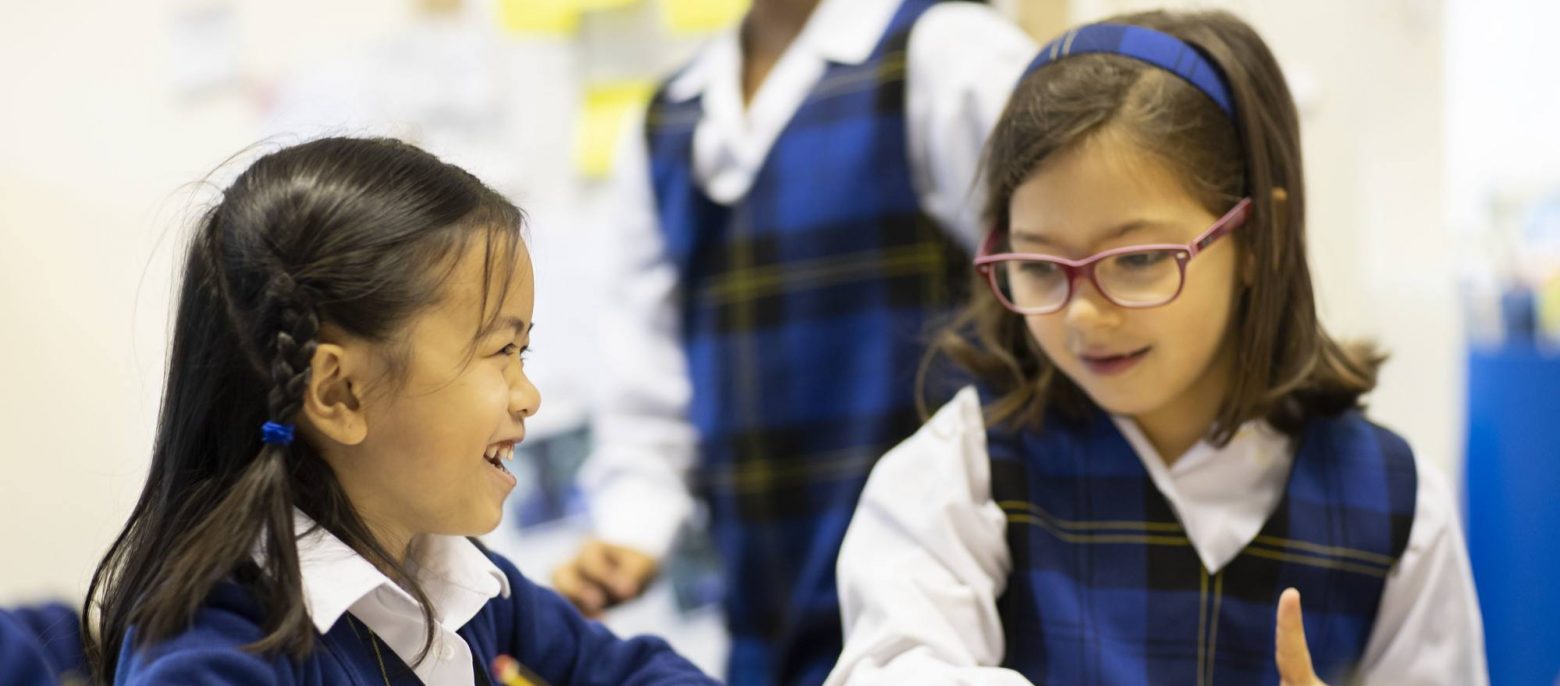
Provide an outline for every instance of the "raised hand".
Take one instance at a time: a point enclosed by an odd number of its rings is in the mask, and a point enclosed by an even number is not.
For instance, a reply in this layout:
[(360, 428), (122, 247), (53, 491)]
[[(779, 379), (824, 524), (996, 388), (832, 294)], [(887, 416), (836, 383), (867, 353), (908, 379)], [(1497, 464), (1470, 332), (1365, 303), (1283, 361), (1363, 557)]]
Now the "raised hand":
[(1315, 674), (1305, 637), (1299, 591), (1289, 587), (1281, 595), (1277, 609), (1276, 660), (1282, 686), (1326, 686)]

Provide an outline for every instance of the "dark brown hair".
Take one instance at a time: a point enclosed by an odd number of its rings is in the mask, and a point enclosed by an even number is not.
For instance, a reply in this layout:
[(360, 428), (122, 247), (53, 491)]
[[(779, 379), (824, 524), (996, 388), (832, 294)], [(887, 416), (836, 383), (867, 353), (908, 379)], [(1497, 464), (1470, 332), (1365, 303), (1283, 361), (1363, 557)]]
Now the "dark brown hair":
[(82, 614), (86, 650), (96, 679), (111, 683), (124, 640), (133, 627), (136, 647), (157, 642), (185, 629), (216, 583), (230, 578), (249, 588), (264, 614), (264, 637), (247, 649), (303, 655), (312, 647), (315, 630), (304, 605), (293, 512), (295, 506), (405, 587), (424, 609), (424, 656), (435, 635), (429, 599), (396, 555), (382, 547), (350, 503), (330, 467), (303, 437), (287, 446), (261, 443), (263, 422), (293, 423), (300, 407), (322, 324), (331, 325), (358, 339), (384, 343), (392, 374), (400, 376), (408, 321), (440, 298), (440, 287), (471, 240), (486, 241), (485, 276), (499, 295), (483, 294), (484, 317), (507, 290), (521, 248), (521, 210), (466, 172), (406, 143), (387, 139), (328, 138), (284, 149), (256, 160), (202, 217), (187, 249), (150, 472), (130, 518), (93, 575)]
[[(1242, 265), (1253, 277), (1235, 293), (1231, 326), (1235, 373), (1209, 434), (1214, 443), (1224, 445), (1243, 422), (1260, 417), (1293, 436), (1311, 415), (1336, 413), (1358, 405), (1360, 396), (1373, 388), (1382, 357), (1368, 346), (1344, 346), (1327, 335), (1318, 319), (1305, 248), (1305, 194), (1296, 108), (1276, 59), (1252, 27), (1227, 12), (1152, 12), (1114, 17), (1106, 22), (1142, 26), (1175, 36), (1202, 52), (1225, 76), (1235, 110), (1234, 121), (1207, 95), (1168, 71), (1112, 53), (1067, 57), (1040, 68), (1019, 82), (985, 150), (986, 216), (991, 230), (1005, 235), (1009, 228), (1009, 206), (1016, 189), (1053, 155), (1105, 134), (1119, 137), (1175, 172), (1188, 192), (1214, 216), (1222, 215), (1242, 197), (1251, 196), (1254, 208), (1244, 227), (1234, 234)], [(923, 372), (923, 403), (927, 397), (927, 373), (942, 359), (955, 363), (992, 393), (987, 422), (1038, 427), (1050, 404), (1067, 416), (1082, 417), (1092, 402), (1078, 386), (1055, 368), (1029, 334), (1022, 317), (1005, 310), (978, 275), (968, 307), (935, 339)]]

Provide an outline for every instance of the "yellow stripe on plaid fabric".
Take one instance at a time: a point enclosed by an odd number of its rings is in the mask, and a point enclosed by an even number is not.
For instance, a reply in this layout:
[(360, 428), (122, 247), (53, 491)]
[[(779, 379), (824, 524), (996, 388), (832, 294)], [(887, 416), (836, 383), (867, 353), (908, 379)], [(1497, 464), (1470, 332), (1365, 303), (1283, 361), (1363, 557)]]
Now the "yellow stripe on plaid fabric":
[(1350, 572), (1381, 578), (1385, 578), (1390, 570), (1326, 558), (1307, 556), (1272, 550), (1253, 544), (1244, 549), (1241, 553), (1269, 559), (1311, 566)]
[(1180, 546), (1190, 546), (1189, 539), (1184, 536), (1168, 536), (1137, 534), (1081, 534), (1065, 531), (1040, 518), (1025, 514), (1008, 513), (1007, 518), (1009, 522), (1034, 525), (1044, 529), (1061, 540), (1071, 543), (1102, 544), (1133, 544)]
[(1291, 548), (1328, 556), (1352, 558), (1389, 567), (1395, 563), (1394, 559), (1388, 556), (1346, 548), (1326, 546), (1308, 542), (1265, 535), (1260, 535), (1255, 538), (1255, 542), (1263, 543), (1277, 547)]
[(1210, 628), (1208, 638), (1208, 650), (1206, 672), (1206, 683), (1211, 686), (1213, 682), (1213, 673), (1216, 662), (1215, 660), (1222, 593), (1224, 575), (1222, 571), (1214, 576), (1214, 595), (1212, 611), (1210, 617)]
[[(1271, 555), (1287, 555), (1284, 560), (1325, 560), (1328, 564), (1318, 565), (1351, 571), (1360, 570), (1372, 570), (1366, 573), (1382, 575), (1387, 569), (1376, 570), (1372, 564), (1388, 568), (1394, 563), (1389, 557), (1358, 550), (1316, 544), (1267, 535), (1258, 535), (1248, 547), (1264, 544), (1274, 548), (1288, 548), (1304, 552), (1309, 555), (1296, 555), (1280, 550), (1270, 551)], [(1047, 522), (1057, 530), (1113, 530), (1176, 533), (1184, 532), (1184, 528), (1180, 523), (1112, 520), (1092, 521), (1075, 521), (1058, 518), (1035, 505), (1024, 501), (1001, 501), (997, 504), (1008, 514), (1022, 513)], [(1366, 564), (1360, 564), (1344, 559), (1332, 558), (1351, 558)]]
[(919, 273), (940, 272), (946, 261), (943, 248), (930, 242), (906, 246), (830, 257), (812, 261), (760, 267), (735, 268), (713, 280), (699, 292), (698, 298), (720, 305), (736, 304), (788, 292), (839, 284)]
[(1203, 682), (1206, 671), (1206, 647), (1204, 639), (1206, 638), (1207, 615), (1208, 603), (1207, 605), (1208, 576), (1206, 568), (1199, 564), (1199, 623), (1197, 641), (1198, 654), (1196, 670), (1197, 674), (1196, 681), (1200, 686)]
[(727, 468), (708, 469), (710, 485), (740, 493), (755, 492), (813, 482), (819, 480), (860, 474), (863, 463), (869, 460), (863, 457), (860, 449), (811, 454), (806, 460), (787, 460), (783, 458), (759, 460), (746, 460)]
[(998, 502), (999, 507), (1006, 511), (1027, 513), (1054, 523), (1058, 528), (1087, 530), (1102, 529), (1113, 529), (1136, 530), (1177, 533), (1185, 531), (1180, 523), (1170, 522), (1120, 521), (1112, 520), (1090, 521), (1074, 521), (1061, 519), (1052, 515), (1036, 505), (1025, 501), (1007, 500)]
[(907, 60), (903, 52), (885, 57), (883, 61), (875, 67), (845, 72), (820, 82), (815, 88), (813, 97), (818, 98), (838, 96), (882, 87), (884, 83), (903, 80), (905, 76)]

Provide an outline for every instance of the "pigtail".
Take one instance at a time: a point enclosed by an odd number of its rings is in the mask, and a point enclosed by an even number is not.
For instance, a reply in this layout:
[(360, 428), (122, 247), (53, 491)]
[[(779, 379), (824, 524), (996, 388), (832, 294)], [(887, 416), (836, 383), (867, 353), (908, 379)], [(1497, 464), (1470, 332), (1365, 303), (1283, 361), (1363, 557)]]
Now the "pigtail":
[[(264, 441), (256, 463), (264, 466), (258, 478), (262, 489), (259, 505), (263, 517), (264, 577), (282, 591), (263, 594), (268, 599), (266, 636), (250, 648), (263, 652), (280, 649), (296, 655), (306, 651), (312, 644), (314, 630), (301, 599), (303, 595), (301, 573), (294, 526), (294, 500), (289, 473), (296, 462), (303, 459), (301, 446), (287, 442)], [(312, 359), (318, 344), (319, 320), (313, 304), (286, 272), (279, 270), (267, 289), (265, 310), (278, 311), (281, 326), (276, 330), (271, 359), (271, 388), (268, 395), (268, 422), (290, 427), (295, 424), (309, 383)]]
[[(266, 636), (247, 648), (260, 652), (282, 651), (302, 655), (312, 646), (313, 628), (304, 605), (289, 474), (303, 449), (288, 436), (286, 440), (266, 439), (233, 484), (203, 483), (200, 488), (217, 503), (175, 540), (160, 582), (130, 618), (140, 629), (142, 642), (169, 635), (186, 626), (214, 585), (237, 572), (255, 587), (264, 609)], [(282, 266), (274, 266), (253, 323), (238, 317), (221, 265), (219, 222), (215, 212), (202, 237), (207, 252), (210, 284), (224, 303), (229, 327), (244, 341), (244, 330), (273, 330), (268, 358), (267, 420), (291, 431), (308, 384), (311, 359), (318, 344), (319, 319), (305, 293)], [(251, 362), (261, 358), (248, 349)], [(258, 437), (261, 426), (251, 427)]]

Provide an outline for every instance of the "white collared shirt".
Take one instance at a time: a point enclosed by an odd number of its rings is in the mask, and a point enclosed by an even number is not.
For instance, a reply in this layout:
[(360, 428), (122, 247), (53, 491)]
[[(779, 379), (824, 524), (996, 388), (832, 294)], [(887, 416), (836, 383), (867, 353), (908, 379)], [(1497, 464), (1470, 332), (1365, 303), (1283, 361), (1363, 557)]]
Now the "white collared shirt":
[[(845, 630), (844, 652), (826, 684), (939, 684), (1023, 685), (1031, 683), (1018, 673), (1000, 667), (1006, 646), (997, 605), (1013, 565), (1006, 539), (1007, 518), (992, 498), (985, 423), (977, 393), (965, 388), (915, 435), (883, 457), (873, 470), (846, 535), (836, 569)], [(1481, 621), (1465, 545), (1450, 488), (1437, 468), (1418, 461), (1416, 509), (1407, 548), (1387, 577), (1376, 618), (1356, 679), (1363, 684), (1477, 686), (1488, 683)], [(1290, 440), (1262, 422), (1247, 423), (1223, 449), (1202, 441), (1168, 468), (1132, 420), (1118, 417), (1114, 420), (1187, 530), (1191, 544), (1211, 573), (1224, 568), (1256, 535), (1280, 501), (1294, 456)]]
[[(693, 506), (685, 478), (694, 461), (695, 433), (687, 418), (691, 387), (680, 341), (677, 273), (667, 258), (650, 183), (642, 124), (628, 125), (617, 156), (609, 224), (602, 247), (608, 283), (602, 309), (602, 373), (597, 376), (593, 414), (596, 447), (581, 476), (599, 537), (663, 556)], [(980, 194), (975, 181), (983, 144), (1021, 73), (1038, 50), (1025, 34), (988, 7), (970, 3), (949, 3), (929, 8), (912, 29), (907, 47), (906, 110), (909, 163), (921, 206), (973, 254), (978, 239)], [(702, 96), (703, 115), (694, 132), (693, 169), (696, 181), (712, 200), (729, 205), (745, 197), (774, 143), (830, 63), (858, 64), (871, 55), (901, 0), (822, 0), (747, 105), (743, 104), (740, 42), (735, 28), (714, 39), (667, 88), (667, 97), (677, 101)]]
[[(306, 514), (294, 511), (304, 600), (313, 623), (321, 634), (327, 633), (348, 611), (372, 631), (405, 663), (410, 666), (424, 645), (425, 632), (422, 612), (413, 597), (334, 535), (317, 526)], [(475, 678), (471, 648), (457, 632), (496, 596), (509, 597), (509, 580), (474, 544), (462, 537), (422, 535), (416, 543), (413, 571), (432, 605), (436, 625), (435, 640), (423, 662), (413, 670), (425, 684), (470, 686)]]
[(1223, 449), (1201, 440), (1172, 464), (1168, 466), (1137, 424), (1127, 417), (1111, 417), (1147, 470), (1153, 483), (1176, 512), (1206, 570), (1217, 571), (1230, 562), (1253, 540), (1281, 500), (1294, 457), (1293, 441), (1264, 422), (1250, 422), (1242, 426)]

